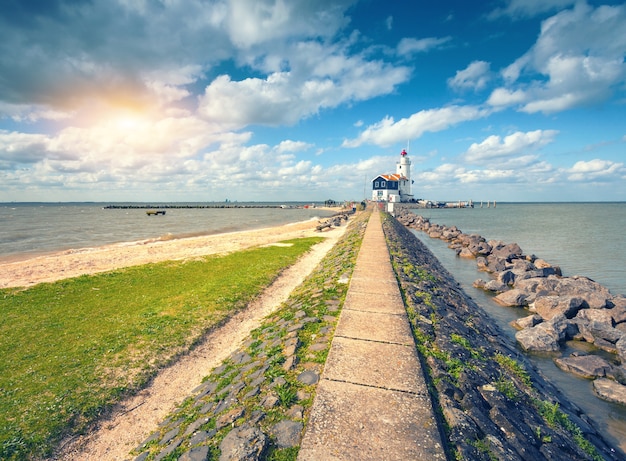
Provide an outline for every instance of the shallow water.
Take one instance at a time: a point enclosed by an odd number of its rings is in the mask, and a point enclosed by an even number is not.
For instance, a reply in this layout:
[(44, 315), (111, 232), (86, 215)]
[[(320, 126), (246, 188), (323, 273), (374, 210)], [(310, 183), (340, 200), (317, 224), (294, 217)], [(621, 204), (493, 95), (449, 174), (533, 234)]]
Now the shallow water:
[[(34, 203), (6, 203), (0, 205), (0, 261), (12, 260), (56, 251), (100, 246), (114, 243), (139, 241), (149, 239), (168, 239), (213, 234), (274, 226), (327, 216), (334, 213), (316, 208), (168, 208), (164, 216), (148, 216), (145, 209), (103, 209), (104, 203), (66, 203), (56, 204)], [(260, 206), (272, 204), (249, 204)]]
[[(494, 238), (508, 243), (517, 242), (527, 254), (532, 253), (562, 267), (564, 275), (585, 275), (608, 287), (615, 294), (626, 294), (626, 247), (624, 233), (618, 232), (626, 223), (626, 204), (498, 204), (497, 209), (413, 210), (417, 214), (430, 217), (432, 223), (455, 225), (465, 233), (477, 233), (488, 239)], [(531, 360), (538, 370), (561, 391), (566, 398), (575, 403), (593, 420), (597, 428), (615, 447), (619, 447), (626, 458), (626, 408), (603, 401), (593, 394), (591, 381), (576, 377), (559, 369), (550, 357), (530, 355)], [(492, 317), (511, 340), (515, 343), (515, 331), (509, 324), (512, 320), (529, 314), (525, 309), (501, 307), (492, 300), (492, 296), (471, 286), (475, 279), (486, 277), (486, 273), (478, 271), (474, 260), (459, 258), (443, 241), (429, 238), (424, 232), (412, 231), (429, 248), (472, 298)], [(567, 345), (563, 353), (568, 356), (575, 344)]]

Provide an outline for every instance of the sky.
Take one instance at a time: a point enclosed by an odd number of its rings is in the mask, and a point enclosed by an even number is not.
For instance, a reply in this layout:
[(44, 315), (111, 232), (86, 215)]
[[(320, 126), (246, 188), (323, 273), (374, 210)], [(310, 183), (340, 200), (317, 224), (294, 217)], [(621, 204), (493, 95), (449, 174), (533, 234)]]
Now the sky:
[(397, 2), (386, 0), (3, 0), (0, 10), (0, 202), (39, 201), (153, 202), (362, 200), (371, 197), (372, 180), (379, 174), (394, 173), (403, 148), (410, 154), (414, 198), (447, 201), (626, 201), (626, 6), (625, 2), (560, 0), (450, 0)]

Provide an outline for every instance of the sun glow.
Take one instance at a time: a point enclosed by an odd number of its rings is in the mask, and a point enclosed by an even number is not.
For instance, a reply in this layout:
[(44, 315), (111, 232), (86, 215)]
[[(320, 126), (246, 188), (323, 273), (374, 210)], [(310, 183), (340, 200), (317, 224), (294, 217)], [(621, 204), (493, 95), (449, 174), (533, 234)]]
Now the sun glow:
[(141, 127), (146, 121), (137, 116), (125, 115), (119, 117), (113, 118), (112, 125), (118, 129), (124, 131), (129, 131), (137, 129)]

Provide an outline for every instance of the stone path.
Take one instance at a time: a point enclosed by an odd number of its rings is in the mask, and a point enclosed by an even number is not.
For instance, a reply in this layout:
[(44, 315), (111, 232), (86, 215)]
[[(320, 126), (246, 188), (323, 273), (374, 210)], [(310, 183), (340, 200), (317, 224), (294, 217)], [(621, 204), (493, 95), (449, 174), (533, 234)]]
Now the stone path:
[(313, 405), (298, 456), (298, 461), (341, 460), (446, 460), (441, 439), (401, 295), (392, 268), (379, 214), (375, 211), (369, 220), (352, 278)]

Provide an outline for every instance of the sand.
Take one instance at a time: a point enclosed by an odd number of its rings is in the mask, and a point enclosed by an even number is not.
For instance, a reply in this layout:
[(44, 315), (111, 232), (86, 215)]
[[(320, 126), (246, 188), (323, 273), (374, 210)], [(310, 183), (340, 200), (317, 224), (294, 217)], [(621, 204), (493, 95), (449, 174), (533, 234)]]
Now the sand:
[(326, 238), (288, 269), (249, 306), (237, 314), (223, 326), (210, 333), (201, 344), (170, 366), (160, 371), (148, 386), (137, 394), (118, 404), (106, 418), (96, 422), (86, 435), (68, 438), (61, 443), (59, 451), (52, 459), (65, 460), (116, 460), (131, 459), (129, 452), (149, 436), (173, 409), (187, 397), (211, 371), (241, 345), (251, 330), (259, 326), (263, 318), (275, 310), (317, 265), (345, 231), (346, 225), (321, 232), (315, 231), (316, 221), (308, 221), (270, 228), (166, 241), (146, 241), (69, 251), (13, 262), (0, 264), (0, 287), (26, 287), (43, 282), (49, 282), (85, 274), (92, 274), (129, 266), (168, 260), (180, 260), (212, 254), (223, 254), (254, 246), (271, 244), (282, 240), (312, 236), (321, 236)]
[(276, 227), (164, 241), (160, 240), (150, 240), (110, 245), (99, 247), (65, 251), (18, 261), (0, 263), (0, 288), (15, 287), (26, 287), (43, 282), (49, 282), (81, 275), (102, 272), (124, 267), (168, 260), (178, 260), (213, 254), (222, 254), (254, 246), (266, 244), (282, 240), (321, 234), (314, 230), (317, 221), (311, 220)]

